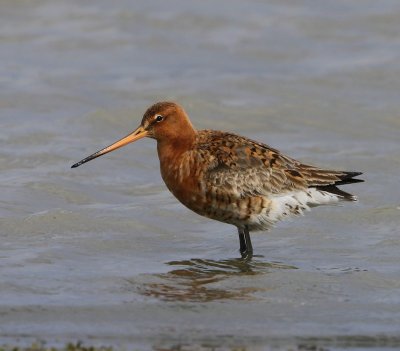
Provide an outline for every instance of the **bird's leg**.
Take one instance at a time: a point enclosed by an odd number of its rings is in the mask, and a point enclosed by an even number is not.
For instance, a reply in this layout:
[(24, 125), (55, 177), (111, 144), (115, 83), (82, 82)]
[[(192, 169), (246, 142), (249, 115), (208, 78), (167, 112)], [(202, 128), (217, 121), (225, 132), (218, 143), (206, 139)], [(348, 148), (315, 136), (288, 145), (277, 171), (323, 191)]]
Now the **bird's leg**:
[(240, 252), (242, 256), (243, 256), (246, 251), (247, 248), (246, 243), (244, 229), (238, 227), (238, 231), (240, 244)]
[(242, 258), (251, 258), (253, 253), (253, 249), (247, 225), (243, 228), (239, 228), (238, 226), (238, 230), (240, 245), (240, 252), (242, 256)]
[(253, 249), (251, 240), (249, 230), (247, 224), (244, 229), (244, 232), (246, 244), (247, 247), (246, 252), (248, 257), (252, 257), (253, 253)]

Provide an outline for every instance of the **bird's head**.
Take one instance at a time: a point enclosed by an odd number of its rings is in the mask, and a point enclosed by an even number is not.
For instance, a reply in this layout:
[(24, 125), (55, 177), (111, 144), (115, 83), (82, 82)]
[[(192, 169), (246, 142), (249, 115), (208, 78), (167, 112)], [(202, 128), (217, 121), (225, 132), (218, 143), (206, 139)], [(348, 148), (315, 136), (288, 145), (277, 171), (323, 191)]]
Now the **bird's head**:
[(192, 125), (184, 109), (179, 105), (173, 102), (158, 102), (147, 109), (142, 119), (140, 126), (128, 135), (107, 147), (106, 147), (87, 157), (72, 166), (73, 169), (93, 159), (115, 150), (121, 147), (145, 137), (149, 137), (155, 139), (160, 143), (167, 142), (183, 141), (187, 136), (191, 136), (195, 133)]

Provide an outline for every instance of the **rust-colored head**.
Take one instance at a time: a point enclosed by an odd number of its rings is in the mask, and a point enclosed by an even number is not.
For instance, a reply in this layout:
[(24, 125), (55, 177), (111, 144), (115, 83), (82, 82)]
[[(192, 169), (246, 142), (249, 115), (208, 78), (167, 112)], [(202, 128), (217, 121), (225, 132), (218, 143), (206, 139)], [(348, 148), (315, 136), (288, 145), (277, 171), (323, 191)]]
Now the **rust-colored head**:
[(145, 137), (155, 138), (160, 143), (171, 143), (182, 142), (193, 139), (195, 131), (186, 113), (182, 107), (175, 103), (171, 102), (158, 102), (147, 109), (144, 115), (140, 126), (131, 133), (109, 146), (89, 156), (75, 164), (71, 167), (73, 168), (77, 167), (93, 159), (115, 150), (123, 146)]
[(154, 138), (158, 141), (171, 141), (175, 139), (183, 139), (188, 133), (192, 133), (194, 130), (192, 125), (184, 109), (178, 104), (171, 102), (158, 102), (147, 109), (142, 120), (141, 125), (148, 133), (148, 137)]

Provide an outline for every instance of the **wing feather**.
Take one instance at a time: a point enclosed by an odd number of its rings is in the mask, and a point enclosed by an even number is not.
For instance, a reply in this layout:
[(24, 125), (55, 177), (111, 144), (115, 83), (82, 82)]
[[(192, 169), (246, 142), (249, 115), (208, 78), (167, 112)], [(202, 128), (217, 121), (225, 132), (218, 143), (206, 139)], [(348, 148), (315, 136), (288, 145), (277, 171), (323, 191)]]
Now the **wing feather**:
[(206, 173), (207, 185), (213, 187), (217, 184), (220, 192), (230, 191), (242, 198), (253, 195), (262, 195), (266, 196), (287, 193), (300, 190), (304, 190), (310, 187), (320, 187), (337, 185), (359, 181), (351, 178), (362, 173), (327, 170), (304, 164), (285, 155), (270, 146), (230, 133), (207, 131), (205, 140), (199, 142), (199, 148), (203, 153), (203, 158), (208, 159), (212, 158), (214, 162), (208, 162), (208, 168)]

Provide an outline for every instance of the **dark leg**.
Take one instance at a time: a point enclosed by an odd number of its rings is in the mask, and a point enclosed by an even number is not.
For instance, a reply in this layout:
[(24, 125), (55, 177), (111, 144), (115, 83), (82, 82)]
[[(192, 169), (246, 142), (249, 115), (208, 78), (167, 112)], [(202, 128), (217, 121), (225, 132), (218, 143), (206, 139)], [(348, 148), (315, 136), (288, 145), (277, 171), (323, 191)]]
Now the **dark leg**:
[(249, 231), (248, 226), (245, 226), (244, 232), (245, 236), (246, 243), (247, 249), (247, 251), (246, 249), (248, 255), (251, 256), (253, 255), (253, 249), (251, 240)]
[(238, 230), (240, 245), (240, 252), (243, 258), (251, 258), (253, 253), (253, 250), (249, 232), (247, 226), (244, 227), (246, 228), (239, 228), (238, 226)]
[(247, 247), (246, 246), (246, 242), (244, 230), (240, 228), (238, 228), (239, 239), (240, 243), (240, 252), (242, 256), (243, 256), (246, 251)]

